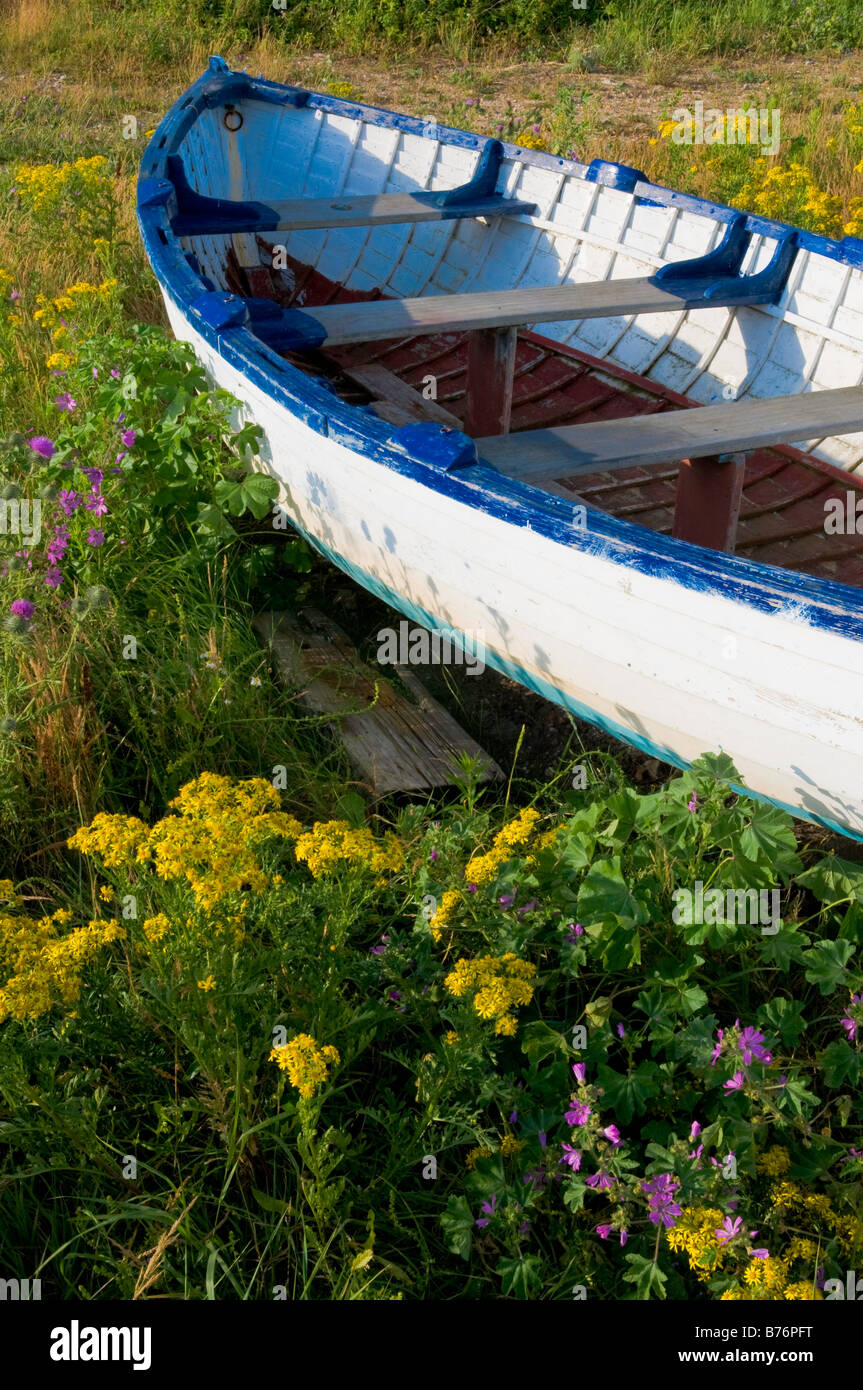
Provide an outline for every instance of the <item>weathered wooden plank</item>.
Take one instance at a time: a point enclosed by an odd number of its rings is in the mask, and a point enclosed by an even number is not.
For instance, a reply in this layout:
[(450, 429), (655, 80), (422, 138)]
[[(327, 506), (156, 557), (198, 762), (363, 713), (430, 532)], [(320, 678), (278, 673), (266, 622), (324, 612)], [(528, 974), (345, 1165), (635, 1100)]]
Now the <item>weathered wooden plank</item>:
[(494, 217), (534, 211), (534, 203), (507, 199), (497, 193), (469, 199), (463, 204), (438, 205), (413, 193), (399, 193), (279, 200), (263, 203), (224, 205), (211, 213), (206, 210), (182, 213), (174, 220), (173, 226), (178, 235), (206, 235), (233, 234), (239, 231), (294, 231), (408, 223), (420, 223), (474, 217)]
[(758, 400), (748, 400), (611, 420), (477, 439), (479, 457), (509, 477), (534, 482), (629, 466), (702, 458), (850, 433), (863, 429), (863, 387), (852, 387)]
[[(348, 377), (362, 386), (378, 399), (372, 403), (377, 413), (395, 423), (431, 421), (462, 430), (462, 423), (459, 418), (432, 399), (428, 399), (383, 365), (374, 363), (364, 366), (345, 366), (341, 369)], [(392, 420), (396, 412), (400, 415), (400, 419)], [(387, 414), (382, 408), (386, 404)]]
[(509, 432), (513, 395), (513, 381), (517, 342), (517, 329), (511, 326), (505, 328), (479, 329), (469, 334), (466, 388), (466, 414), (464, 430), (468, 435), (476, 436), (505, 434)]
[(569, 319), (583, 319), (684, 309), (689, 301), (660, 287), (644, 277), (600, 282), (407, 298), (303, 308), (303, 316), (318, 323), (328, 346), (443, 332), (523, 325)]
[(737, 453), (722, 458), (712, 457), (683, 461), (679, 470), (672, 533), (675, 537), (720, 551), (734, 552), (744, 477), (745, 454)]
[(457, 756), (465, 751), (478, 758), (485, 769), (480, 780), (499, 780), (501, 769), (422, 686), (414, 670), (396, 669), (420, 702), (413, 705), (391, 682), (362, 663), (342, 630), (315, 609), (303, 610), (303, 624), (283, 612), (262, 613), (254, 621), (254, 628), (272, 648), (275, 663), (287, 682), (302, 691), (300, 699), (304, 707), (315, 712), (334, 715), (338, 731), (357, 776), (379, 797), (395, 792), (424, 791), (454, 783)]

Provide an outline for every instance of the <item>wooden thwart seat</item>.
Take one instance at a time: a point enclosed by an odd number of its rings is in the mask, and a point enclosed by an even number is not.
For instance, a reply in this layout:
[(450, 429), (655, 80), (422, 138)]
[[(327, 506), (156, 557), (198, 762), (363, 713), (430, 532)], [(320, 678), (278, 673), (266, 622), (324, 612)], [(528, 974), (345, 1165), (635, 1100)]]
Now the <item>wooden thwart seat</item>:
[(863, 429), (863, 385), (760, 400), (751, 400), (481, 438), (476, 440), (479, 459), (510, 478), (534, 484), (627, 467), (680, 461), (673, 534), (688, 541), (732, 551), (740, 503), (745, 455), (755, 449), (849, 433)]
[(172, 226), (177, 235), (227, 235), (242, 232), (294, 232), (307, 230), (417, 223), (476, 217), (493, 217), (533, 212), (535, 204), (505, 198), (494, 194), (468, 202), (444, 205), (420, 194), (410, 192), (326, 198), (304, 198), (272, 201), (266, 204), (237, 204), (233, 213), (229, 206), (209, 214), (204, 212), (175, 218)]
[[(441, 333), (511, 328), (530, 324), (683, 310), (704, 303), (703, 283), (695, 280), (667, 290), (647, 277), (509, 290), (496, 290), (322, 306), (285, 311), (280, 321), (264, 325), (270, 346), (295, 351), (313, 347), (336, 346)], [(711, 300), (711, 307), (722, 304), (722, 298)]]

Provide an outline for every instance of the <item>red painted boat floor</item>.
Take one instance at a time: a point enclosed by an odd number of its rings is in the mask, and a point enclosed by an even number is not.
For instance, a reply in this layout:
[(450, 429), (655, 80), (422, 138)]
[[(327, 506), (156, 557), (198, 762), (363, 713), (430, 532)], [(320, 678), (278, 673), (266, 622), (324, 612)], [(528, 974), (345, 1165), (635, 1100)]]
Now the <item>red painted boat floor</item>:
[[(747, 459), (735, 554), (863, 588), (863, 535), (824, 534), (825, 502), (833, 497), (844, 500), (849, 489), (863, 497), (863, 481), (786, 445), (753, 451)], [(693, 402), (644, 378), (537, 335), (519, 331), (510, 429), (514, 432), (698, 406)], [(420, 392), (427, 377), (435, 377), (438, 403), (462, 420), (465, 413), (467, 334), (445, 333), (341, 348), (291, 358), (301, 369), (328, 376), (346, 401), (367, 405), (373, 398), (343, 374), (343, 370), (378, 362)], [(678, 468), (672, 464), (583, 475), (569, 488), (565, 478), (559, 481), (574, 497), (615, 516), (667, 535), (671, 533)], [(241, 272), (231, 252), (228, 273), (230, 287), (237, 293), (264, 296), (290, 308), (381, 299), (381, 293), (350, 291), (296, 261), (284, 272), (265, 266)]]

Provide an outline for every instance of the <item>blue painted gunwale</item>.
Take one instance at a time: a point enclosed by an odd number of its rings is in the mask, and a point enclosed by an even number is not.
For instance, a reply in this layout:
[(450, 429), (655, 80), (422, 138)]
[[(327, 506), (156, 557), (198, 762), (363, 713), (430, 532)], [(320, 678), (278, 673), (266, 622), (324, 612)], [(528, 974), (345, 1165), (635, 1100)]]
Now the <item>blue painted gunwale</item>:
[[(241, 323), (215, 328), (192, 309), (206, 287), (191, 269), (178, 239), (172, 234), (170, 187), (166, 189), (168, 156), (175, 153), (202, 110), (240, 100), (265, 101), (276, 105), (305, 106), (417, 135), (429, 132), (428, 121), (231, 72), (221, 59), (210, 59), (210, 67), (171, 108), (156, 129), (143, 156), (138, 185), (138, 221), (147, 254), (160, 286), (208, 345), (243, 376), (310, 429), (434, 491), (513, 526), (527, 527), (552, 541), (700, 592), (719, 596), (771, 615), (792, 614), (797, 622), (856, 641), (863, 640), (863, 594), (849, 586), (710, 551), (614, 518), (588, 506), (586, 529), (575, 524), (579, 506), (503, 476), (485, 465), (454, 464), (454, 445), (463, 460), (466, 437), (433, 425), (409, 426), (399, 432), (363, 408), (350, 406), (270, 350)], [(641, 201), (673, 206), (726, 223), (738, 217), (736, 210), (650, 184), (634, 170), (598, 160), (591, 166), (504, 143), (504, 156), (635, 192)], [(863, 266), (863, 241), (846, 237), (840, 243), (747, 213), (746, 229), (776, 239), (796, 230), (799, 247), (853, 266)], [(464, 149), (483, 149), (486, 138), (434, 124), (435, 136)], [(347, 571), (350, 562), (333, 554), (330, 559)], [(633, 743), (632, 732), (622, 729), (615, 735)], [(405, 602), (396, 596), (387, 600), (406, 611)], [(374, 589), (370, 575), (358, 581)]]

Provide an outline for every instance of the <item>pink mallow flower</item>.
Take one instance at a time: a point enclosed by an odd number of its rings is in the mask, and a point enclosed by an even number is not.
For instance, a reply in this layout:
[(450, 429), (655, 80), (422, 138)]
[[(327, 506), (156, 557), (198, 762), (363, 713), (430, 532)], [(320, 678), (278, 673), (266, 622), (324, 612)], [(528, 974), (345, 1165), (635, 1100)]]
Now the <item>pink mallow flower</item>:
[(563, 1153), (560, 1162), (564, 1163), (574, 1171), (579, 1171), (582, 1157), (581, 1152), (577, 1150), (569, 1144), (563, 1142), (562, 1149)]
[(620, 1134), (616, 1125), (612, 1124), (603, 1129), (602, 1133), (611, 1143), (613, 1147), (618, 1147), (621, 1143)]
[(765, 1036), (753, 1027), (749, 1026), (743, 1030), (739, 1040), (738, 1046), (742, 1053), (745, 1064), (750, 1065), (754, 1057), (768, 1065), (772, 1060), (772, 1054), (764, 1048)]
[(724, 1244), (728, 1242), (738, 1235), (742, 1228), (742, 1219), (739, 1217), (733, 1219), (729, 1216), (726, 1216), (721, 1227), (715, 1229), (715, 1234), (719, 1243)]
[(565, 1114), (564, 1118), (567, 1123), (576, 1126), (584, 1125), (591, 1113), (591, 1107), (586, 1104), (578, 1102), (574, 1102), (571, 1107)]
[(733, 1077), (725, 1082), (723, 1088), (728, 1093), (743, 1089), (746, 1079), (743, 1072), (738, 1071), (734, 1073)]
[(90, 511), (94, 517), (102, 516), (108, 512), (108, 507), (103, 497), (94, 488), (91, 498), (85, 503), (86, 509)]
[(106, 534), (103, 530), (96, 528), (91, 528), (86, 537), (86, 541), (90, 546), (99, 547), (103, 545), (106, 538)]

